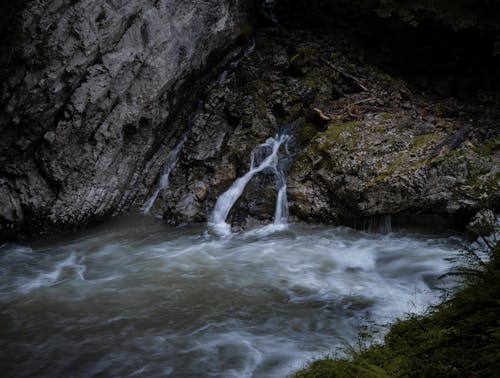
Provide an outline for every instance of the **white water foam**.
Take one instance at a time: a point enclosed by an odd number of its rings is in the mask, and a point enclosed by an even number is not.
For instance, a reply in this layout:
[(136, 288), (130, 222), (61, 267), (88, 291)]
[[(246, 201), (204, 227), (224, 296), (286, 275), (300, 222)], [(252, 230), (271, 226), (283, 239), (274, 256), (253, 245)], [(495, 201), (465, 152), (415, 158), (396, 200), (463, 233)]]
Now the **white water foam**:
[(56, 263), (47, 271), (40, 271), (34, 278), (26, 277), (18, 279), (17, 287), (18, 293), (27, 294), (36, 289), (44, 287), (49, 287), (60, 282), (64, 277), (64, 271), (67, 270), (73, 271), (79, 279), (84, 280), (85, 267), (77, 262), (75, 253), (71, 253), (68, 257), (61, 261)]
[[(210, 228), (217, 234), (223, 236), (227, 236), (231, 234), (231, 226), (226, 221), (230, 211), (238, 199), (242, 194), (247, 184), (257, 173), (261, 172), (267, 168), (272, 168), (278, 176), (281, 182), (281, 186), (278, 195), (275, 217), (275, 224), (281, 225), (285, 222), (287, 217), (286, 188), (286, 183), (282, 172), (278, 168), (279, 159), (278, 155), (280, 147), (289, 140), (289, 136), (284, 135), (280, 135), (273, 138), (268, 138), (266, 142), (256, 147), (252, 152), (250, 170), (243, 176), (237, 179), (226, 192), (225, 192), (218, 198), (213, 211), (210, 217), (209, 224)], [(255, 163), (256, 154), (261, 152), (266, 149), (271, 149), (271, 153), (266, 157), (262, 161), (257, 167)]]
[(85, 234), (72, 241), (64, 240), (40, 248), (0, 247), (0, 315), (10, 331), (3, 333), (5, 353), (20, 353), (30, 357), (16, 361), (6, 361), (3, 372), (7, 377), (23, 370), (27, 376), (63, 376), (68, 370), (77, 376), (121, 376), (224, 377), (286, 377), (311, 359), (332, 352), (346, 342), (354, 344), (360, 325), (388, 323), (410, 312), (420, 313), (440, 298), (439, 286), (449, 286), (450, 281), (437, 279), (451, 266), (448, 259), (461, 247), (456, 239), (393, 233), (387, 235), (371, 234), (346, 228), (292, 225), (284, 232), (265, 235), (253, 232), (237, 234), (230, 238), (203, 235), (203, 227), (171, 228), (151, 217), (134, 217)]

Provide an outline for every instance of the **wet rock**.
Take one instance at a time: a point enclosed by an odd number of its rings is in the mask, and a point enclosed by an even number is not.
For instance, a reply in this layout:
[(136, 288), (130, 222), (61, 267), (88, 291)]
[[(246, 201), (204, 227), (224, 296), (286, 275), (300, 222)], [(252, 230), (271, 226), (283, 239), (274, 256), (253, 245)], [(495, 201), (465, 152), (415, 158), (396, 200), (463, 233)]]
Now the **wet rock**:
[(477, 213), (468, 224), (467, 228), (477, 236), (487, 236), (491, 235), (494, 231), (496, 223), (496, 217), (493, 211), (486, 209), (487, 210), (482, 210)]
[[(42, 2), (28, 2), (19, 26), (24, 37), (15, 50), (16, 64), (1, 70), (6, 75), (0, 86), (0, 133), (0, 180), (7, 183), (2, 186), (3, 198), (0, 216), (0, 239), (5, 229), (13, 237), (50, 229), (68, 228), (141, 206), (158, 178), (165, 158), (187, 127), (186, 118), (178, 114), (188, 112), (206, 82), (200, 74), (238, 40), (241, 24), (246, 22), (246, 2), (215, 0), (201, 2), (80, 0), (76, 1), (51, 0)], [(207, 154), (197, 156), (201, 160), (211, 153), (209, 148)]]
[(434, 132), (435, 130), (435, 126), (429, 123), (424, 123), (416, 126), (415, 131), (415, 135), (421, 135), (430, 134)]
[[(240, 14), (231, 1), (213, 1), (180, 5), (176, 8), (133, 1), (116, 8), (98, 1), (96, 7), (83, 1), (64, 9), (62, 20), (49, 41), (49, 61), (34, 68), (24, 67), (2, 88), (5, 103), (1, 129), (0, 186), (0, 232), (18, 232), (31, 219), (30, 227), (41, 229), (41, 221), (59, 226), (79, 224), (142, 206), (148, 194), (155, 190), (167, 156), (189, 127), (189, 133), (170, 178), (169, 187), (159, 195), (153, 211), (173, 223), (206, 222), (218, 197), (249, 170), (251, 150), (285, 128), (294, 137), (288, 146), (291, 164), (287, 182), (291, 217), (309, 222), (340, 223), (350, 219), (402, 214), (470, 215), (484, 207), (498, 208), (500, 152), (492, 141), (499, 134), (495, 123), (487, 119), (474, 121), (455, 99), (435, 102), (407, 91), (405, 84), (364, 65), (336, 44), (336, 36), (315, 36), (303, 31), (261, 30), (255, 35), (255, 52), (235, 54), (233, 62), (218, 66), (219, 81), (189, 76), (207, 63), (209, 53), (229, 45), (237, 35), (234, 29)], [(261, 172), (253, 178), (229, 215), (231, 221), (240, 225), (272, 220), (277, 186), (273, 172)], [(32, 6), (43, 21), (55, 15), (55, 8), (44, 14), (35, 2)], [(55, 50), (61, 49), (66, 60), (58, 65)], [(165, 27), (164, 19), (187, 30)], [(193, 37), (188, 41), (179, 38), (185, 32)], [(72, 17), (77, 9), (88, 16)], [(25, 47), (36, 51), (36, 40)], [(472, 125), (465, 133), (460, 125)], [(473, 129), (475, 124), (481, 124), (480, 132)], [(496, 113), (488, 117), (498, 121)], [(74, 26), (74, 33), (65, 33)]]
[(49, 146), (53, 145), (56, 138), (56, 134), (54, 132), (50, 131), (46, 133), (45, 133), (43, 137), (45, 141)]
[[(331, 39), (319, 39), (305, 32), (287, 33), (285, 37), (275, 31), (268, 33), (262, 31), (256, 37), (256, 52), (242, 61), (235, 74), (220, 87), (213, 89), (206, 94), (206, 102), (213, 105), (204, 108), (183, 152), (179, 165), (173, 173), (169, 194), (164, 203), (164, 218), (184, 222), (206, 220), (219, 196), (238, 178), (248, 172), (250, 151), (293, 120), (294, 127), (290, 129), (294, 139), (289, 145), (292, 158), (287, 182), (291, 217), (309, 222), (342, 223), (357, 218), (369, 219), (392, 214), (406, 215), (433, 214), (465, 219), (486, 204), (498, 206), (498, 189), (497, 151), (488, 149), (486, 158), (468, 138), (471, 134), (461, 133), (456, 125), (465, 121), (442, 117), (439, 103), (434, 111), (427, 100), (412, 94), (396, 79), (376, 81), (372, 78), (388, 76), (374, 73), (371, 67), (353, 66), (348, 55), (339, 54)], [(262, 173), (252, 179), (229, 215), (231, 223), (242, 225), (252, 221), (271, 221), (274, 209), (276, 188), (273, 175)], [(290, 60), (290, 70), (283, 70), (275, 64), (283, 56), (283, 49), (300, 53), (295, 63)], [(444, 148), (440, 154), (433, 155), (434, 149), (457, 133), (464, 136), (459, 144), (453, 143), (454, 148)], [(343, 76), (326, 64), (318, 64), (322, 55), (336, 57), (335, 63), (346, 71)], [(372, 91), (363, 91), (343, 79), (349, 75), (361, 78)], [(206, 197), (198, 198), (195, 188), (201, 181), (207, 189)], [(340, 98), (332, 94), (341, 86), (348, 88)], [(197, 199), (182, 209), (186, 196)], [(193, 202), (198, 210), (194, 214)]]

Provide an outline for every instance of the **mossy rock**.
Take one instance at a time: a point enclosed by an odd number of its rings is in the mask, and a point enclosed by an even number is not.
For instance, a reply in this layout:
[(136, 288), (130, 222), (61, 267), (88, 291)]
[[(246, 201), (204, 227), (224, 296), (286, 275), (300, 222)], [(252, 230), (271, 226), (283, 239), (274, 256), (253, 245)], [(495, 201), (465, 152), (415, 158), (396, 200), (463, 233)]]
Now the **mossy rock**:
[(389, 377), (384, 371), (384, 370), (376, 366), (370, 364), (352, 363), (351, 361), (341, 360), (325, 359), (313, 363), (304, 371), (300, 372), (295, 375), (295, 378), (384, 378)]
[(307, 122), (299, 126), (295, 134), (296, 139), (299, 146), (304, 147), (308, 145), (310, 141), (314, 138), (315, 135), (322, 131), (323, 127), (313, 123)]
[(314, 48), (308, 47), (300, 47), (293, 53), (289, 60), (290, 71), (294, 74), (301, 76), (306, 74), (310, 71), (310, 67), (316, 62), (318, 54), (318, 50)]
[(365, 126), (362, 122), (352, 121), (353, 122), (335, 123), (330, 123), (325, 131), (319, 134), (315, 139), (316, 142), (320, 151), (327, 151), (334, 145), (338, 145), (349, 149), (353, 149), (358, 146), (361, 138), (361, 129)]

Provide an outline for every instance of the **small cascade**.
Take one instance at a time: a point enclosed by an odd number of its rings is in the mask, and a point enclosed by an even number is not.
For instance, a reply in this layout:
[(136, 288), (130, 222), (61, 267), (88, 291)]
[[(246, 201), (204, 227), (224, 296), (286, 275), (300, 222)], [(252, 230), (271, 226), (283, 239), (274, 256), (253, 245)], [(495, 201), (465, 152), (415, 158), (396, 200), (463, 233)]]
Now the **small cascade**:
[(248, 57), (254, 52), (256, 45), (255, 40), (253, 40), (251, 44), (245, 49), (244, 53), (235, 60), (230, 63), (228, 68), (223, 71), (219, 76), (217, 80), (217, 85), (222, 85), (227, 80), (229, 76), (233, 74), (238, 67), (242, 60)]
[(271, 168), (275, 173), (280, 187), (278, 193), (275, 214), (274, 224), (286, 224), (288, 216), (288, 206), (286, 194), (286, 181), (283, 169), (279, 167), (279, 158), (278, 154), (281, 146), (291, 138), (287, 135), (280, 135), (273, 138), (266, 139), (266, 142), (258, 146), (252, 151), (250, 169), (245, 175), (239, 178), (233, 183), (231, 187), (218, 198), (213, 211), (210, 217), (209, 224), (216, 233), (223, 235), (227, 235), (231, 234), (231, 227), (226, 221), (231, 209), (242, 194), (246, 186), (253, 176), (267, 168)]
[(380, 216), (376, 216), (365, 219), (362, 221), (361, 228), (363, 231), (373, 233), (382, 233), (387, 234), (392, 232), (392, 219), (391, 215), (382, 215)]
[(282, 169), (278, 165), (275, 170), (279, 187), (276, 203), (274, 222), (275, 225), (284, 225), (288, 223), (288, 207), (287, 192), (286, 177)]
[(171, 172), (175, 166), (178, 160), (180, 152), (184, 144), (187, 139), (189, 132), (188, 130), (182, 137), (178, 145), (168, 154), (166, 163), (164, 167), (163, 171), (158, 187), (152, 195), (144, 205), (141, 210), (144, 214), (148, 214), (156, 201), (160, 192), (168, 188), (169, 182), (169, 177)]

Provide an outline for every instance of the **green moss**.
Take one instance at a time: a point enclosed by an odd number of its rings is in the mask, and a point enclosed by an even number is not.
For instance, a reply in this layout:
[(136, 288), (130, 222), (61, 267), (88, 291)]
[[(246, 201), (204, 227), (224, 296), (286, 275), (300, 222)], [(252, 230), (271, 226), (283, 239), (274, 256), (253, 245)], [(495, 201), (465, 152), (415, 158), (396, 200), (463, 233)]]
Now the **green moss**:
[(305, 75), (316, 62), (317, 62), (318, 50), (310, 47), (298, 47), (289, 59), (289, 67), (291, 72), (298, 76), (308, 76), (310, 75)]
[(388, 120), (393, 118), (394, 116), (394, 115), (389, 113), (383, 112), (385, 113), (381, 113), (381, 117), (385, 120)]
[(377, 175), (374, 179), (370, 181), (365, 185), (365, 189), (369, 189), (378, 183), (384, 181), (395, 173), (398, 168), (401, 168), (404, 164), (406, 162), (407, 158), (406, 154), (399, 154), (394, 158), (386, 169), (381, 173)]
[(106, 17), (106, 13), (104, 9), (101, 9), (101, 10), (97, 16), (95, 20), (97, 24), (98, 23), (99, 23), (103, 21)]
[(129, 29), (134, 23), (141, 15), (141, 11), (138, 11), (132, 14), (128, 17), (126, 25), (126, 29)]
[(310, 163), (309, 157), (315, 156), (312, 151), (308, 148), (305, 152), (296, 158), (292, 163), (290, 176), (305, 176), (309, 173), (313, 171), (311, 161)]
[(318, 134), (315, 140), (317, 142), (319, 150), (327, 151), (334, 145), (339, 145), (351, 149), (357, 147), (360, 141), (360, 129), (365, 125), (361, 122), (353, 121), (352, 122), (338, 123), (330, 123), (327, 129), (323, 132)]
[(464, 160), (465, 158), (465, 151), (461, 148), (453, 150), (445, 150), (431, 160), (432, 164), (434, 165), (438, 165), (443, 163), (450, 164), (457, 164)]
[(379, 378), (388, 377), (384, 370), (374, 365), (365, 363), (361, 361), (351, 362), (352, 361), (341, 360), (325, 359), (312, 363), (307, 370), (297, 373), (295, 377), (298, 378)]
[(500, 149), (500, 138), (494, 138), (496, 139), (491, 139), (487, 140), (484, 144), (480, 146), (474, 147), (474, 151), (478, 154), (485, 157), (490, 158), (494, 153), (499, 151)]
[(437, 134), (433, 133), (432, 133), (427, 134), (414, 136), (411, 142), (410, 148), (411, 152), (414, 152), (419, 149), (423, 149), (430, 146), (432, 144), (436, 144), (433, 142), (437, 142), (440, 138), (441, 137)]
[(309, 59), (317, 55), (318, 51), (319, 50), (309, 47), (299, 47), (294, 54), (290, 59), (290, 63), (292, 63), (296, 61), (300, 58), (307, 59)]
[(295, 103), (289, 107), (286, 111), (288, 113), (288, 117), (290, 120), (294, 120), (303, 115), (304, 109), (302, 103)]
[[(500, 311), (500, 241), (489, 251), (468, 249), (461, 257), (469, 263), (468, 267), (460, 268), (457, 272), (468, 278), (467, 284), (451, 298), (422, 316), (415, 316), (407, 320), (398, 322), (391, 327), (383, 345), (376, 345), (364, 350), (350, 351), (350, 359), (325, 359), (313, 363), (308, 367), (295, 375), (299, 378), (335, 377), (496, 377), (500, 369), (500, 360), (498, 356), (500, 349), (500, 322), (498, 318)], [(488, 263), (484, 263), (477, 257), (483, 253), (490, 253), (491, 259)]]
[(302, 146), (307, 145), (312, 138), (320, 131), (320, 128), (316, 125), (312, 123), (305, 123), (299, 127), (298, 130), (296, 137), (297, 138), (297, 142)]
[(377, 80), (382, 81), (390, 82), (394, 79), (391, 76), (385, 73), (378, 73), (376, 76)]
[(488, 203), (494, 198), (495, 194), (500, 192), (500, 171), (493, 175), (481, 175), (481, 172), (477, 171), (469, 171), (469, 174), (465, 183), (468, 187), (467, 193), (470, 197), (475, 199), (481, 202), (484, 207), (488, 207), (492, 206), (495, 207), (495, 204)]
[(380, 182), (382, 182), (393, 175), (397, 172), (402, 173), (415, 172), (420, 169), (424, 167), (428, 162), (428, 158), (414, 159), (410, 160), (407, 153), (401, 153), (396, 156), (390, 163), (386, 169), (381, 173), (377, 175), (374, 179), (370, 181), (365, 185), (365, 189), (368, 189)]

